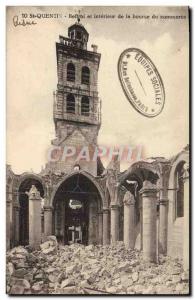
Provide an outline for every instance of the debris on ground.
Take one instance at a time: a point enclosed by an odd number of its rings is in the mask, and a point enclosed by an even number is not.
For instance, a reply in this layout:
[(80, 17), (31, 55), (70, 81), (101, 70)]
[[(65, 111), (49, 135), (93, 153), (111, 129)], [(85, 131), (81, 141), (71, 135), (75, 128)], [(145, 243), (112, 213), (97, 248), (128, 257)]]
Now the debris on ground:
[(7, 284), (7, 293), (12, 295), (25, 294), (126, 294), (189, 294), (189, 275), (183, 272), (181, 260), (163, 256), (159, 256), (159, 264), (147, 263), (143, 261), (141, 252), (137, 250), (125, 249), (123, 242), (118, 242), (115, 246), (111, 245), (105, 246), (99, 245), (95, 246), (93, 245), (85, 246), (80, 244), (64, 245), (66, 246), (58, 245), (56, 238), (52, 235), (41, 245), (39, 250), (34, 250), (29, 247), (18, 246), (7, 252), (6, 276)]

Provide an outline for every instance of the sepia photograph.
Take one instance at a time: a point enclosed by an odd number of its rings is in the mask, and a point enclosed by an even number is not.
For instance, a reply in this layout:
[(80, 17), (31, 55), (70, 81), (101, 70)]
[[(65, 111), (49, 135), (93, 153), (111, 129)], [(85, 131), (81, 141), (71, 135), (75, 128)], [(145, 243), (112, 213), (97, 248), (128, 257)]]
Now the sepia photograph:
[(6, 6), (6, 13), (6, 294), (11, 295), (157, 295), (191, 295), (190, 277), (190, 170), (190, 117), (189, 113), (190, 101), (190, 9), (186, 6)]

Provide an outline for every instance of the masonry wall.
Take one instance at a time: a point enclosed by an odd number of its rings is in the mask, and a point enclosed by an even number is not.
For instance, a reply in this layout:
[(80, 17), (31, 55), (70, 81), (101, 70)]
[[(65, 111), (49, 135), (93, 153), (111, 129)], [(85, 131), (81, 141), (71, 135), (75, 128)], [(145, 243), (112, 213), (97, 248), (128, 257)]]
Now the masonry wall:
[(168, 235), (168, 256), (182, 258), (183, 256), (183, 234), (185, 234), (185, 232), (183, 232), (183, 224), (184, 218), (177, 218), (173, 223), (170, 230), (171, 230), (171, 234)]

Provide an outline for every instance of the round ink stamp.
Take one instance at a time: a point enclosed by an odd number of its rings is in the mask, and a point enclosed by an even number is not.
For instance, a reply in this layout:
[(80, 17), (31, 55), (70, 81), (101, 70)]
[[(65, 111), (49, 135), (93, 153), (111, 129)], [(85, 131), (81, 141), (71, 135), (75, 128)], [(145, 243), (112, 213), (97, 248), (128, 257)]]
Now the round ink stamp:
[(122, 88), (127, 98), (131, 104), (138, 112), (147, 117), (154, 117), (160, 114), (163, 109), (165, 101), (165, 92), (163, 82), (159, 73), (154, 64), (151, 60), (144, 52), (139, 49), (135, 48), (129, 48), (122, 52), (119, 58), (118, 65), (118, 73)]

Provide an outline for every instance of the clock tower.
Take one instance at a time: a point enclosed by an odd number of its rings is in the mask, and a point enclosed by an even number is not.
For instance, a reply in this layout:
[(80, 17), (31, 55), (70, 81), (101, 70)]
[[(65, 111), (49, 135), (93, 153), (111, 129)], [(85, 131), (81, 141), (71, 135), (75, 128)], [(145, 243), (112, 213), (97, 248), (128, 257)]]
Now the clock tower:
[(64, 158), (57, 162), (49, 163), (56, 170), (68, 173), (76, 166), (90, 173), (95, 176), (97, 175), (97, 160), (93, 161), (90, 155), (90, 159), (84, 159), (78, 160), (78, 154), (83, 147), (89, 150), (90, 154), (97, 145), (97, 138), (101, 123), (101, 112), (100, 101), (98, 97), (98, 72), (101, 55), (97, 51), (97, 46), (92, 44), (92, 51), (87, 50), (87, 46), (89, 35), (87, 31), (79, 21), (68, 28), (68, 37), (59, 36), (59, 40), (56, 44), (57, 70), (58, 81), (57, 88), (54, 99), (53, 117), (55, 126), (56, 137), (52, 142), (53, 145), (61, 147), (63, 152), (64, 147), (75, 147), (76, 151), (75, 155)]

